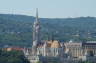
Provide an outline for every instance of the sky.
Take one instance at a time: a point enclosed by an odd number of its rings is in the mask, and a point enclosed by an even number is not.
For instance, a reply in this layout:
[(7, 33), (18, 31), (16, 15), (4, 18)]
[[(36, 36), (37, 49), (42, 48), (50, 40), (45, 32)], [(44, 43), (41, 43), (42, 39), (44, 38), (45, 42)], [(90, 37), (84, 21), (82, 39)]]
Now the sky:
[(0, 0), (0, 13), (3, 14), (19, 14), (24, 15), (35, 16), (36, 8), (38, 8), (39, 12), (39, 17), (46, 18), (61, 18), (74, 17), (72, 18), (77, 17), (85, 17), (87, 16), (96, 17), (96, 0)]

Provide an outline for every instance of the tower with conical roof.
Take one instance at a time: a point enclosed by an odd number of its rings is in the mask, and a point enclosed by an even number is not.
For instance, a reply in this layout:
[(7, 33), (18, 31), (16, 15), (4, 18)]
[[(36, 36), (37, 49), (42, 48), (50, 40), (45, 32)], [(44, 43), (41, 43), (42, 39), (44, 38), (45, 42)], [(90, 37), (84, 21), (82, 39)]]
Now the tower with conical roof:
[(37, 44), (41, 41), (40, 38), (40, 24), (38, 16), (38, 9), (36, 9), (36, 18), (34, 22), (33, 29), (33, 46), (37, 46)]

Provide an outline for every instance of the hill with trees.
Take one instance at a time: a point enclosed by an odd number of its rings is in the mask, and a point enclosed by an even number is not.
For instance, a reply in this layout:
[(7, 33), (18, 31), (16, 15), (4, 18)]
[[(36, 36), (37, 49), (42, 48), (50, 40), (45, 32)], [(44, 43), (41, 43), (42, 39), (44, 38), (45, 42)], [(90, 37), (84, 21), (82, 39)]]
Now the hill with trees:
[[(52, 37), (56, 40), (60, 40), (61, 42), (70, 41), (68, 40), (72, 39), (76, 41), (81, 41), (92, 40), (96, 40), (96, 18), (94, 17), (79, 17), (75, 18), (40, 18), (39, 21), (40, 19), (41, 29), (41, 39), (44, 40), (51, 40), (52, 38)], [(31, 46), (32, 40), (32, 30), (33, 22), (35, 21), (35, 17), (31, 16), (20, 15), (6, 14), (0, 14), (0, 46), (7, 45), (23, 46)]]

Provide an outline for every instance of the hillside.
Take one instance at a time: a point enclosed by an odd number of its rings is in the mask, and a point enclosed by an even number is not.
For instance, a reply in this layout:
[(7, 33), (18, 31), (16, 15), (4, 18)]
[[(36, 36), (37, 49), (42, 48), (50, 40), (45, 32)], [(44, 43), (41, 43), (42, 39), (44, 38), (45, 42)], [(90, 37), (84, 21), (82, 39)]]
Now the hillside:
[(29, 63), (29, 62), (25, 57), (22, 51), (17, 51), (13, 50), (11, 51), (1, 50), (0, 48), (0, 63)]
[[(71, 39), (72, 39), (76, 41), (94, 40), (96, 40), (96, 18), (94, 17), (80, 17), (76, 18), (40, 18), (41, 26), (41, 39), (46, 40), (51, 39), (51, 37), (55, 37), (53, 38), (61, 41), (63, 41), (61, 42), (67, 41)], [(35, 18), (31, 16), (19, 15), (4, 14), (0, 14), (0, 43), (1, 47), (3, 45), (14, 45), (25, 46), (29, 46), (32, 42), (32, 26)]]

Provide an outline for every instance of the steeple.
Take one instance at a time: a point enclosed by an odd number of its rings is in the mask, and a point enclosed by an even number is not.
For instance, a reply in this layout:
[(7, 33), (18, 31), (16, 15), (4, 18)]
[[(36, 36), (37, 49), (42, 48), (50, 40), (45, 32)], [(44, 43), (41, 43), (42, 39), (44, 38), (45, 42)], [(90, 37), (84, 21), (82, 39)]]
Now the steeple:
[(40, 24), (38, 16), (38, 7), (36, 10), (36, 16), (33, 27), (33, 46), (37, 46), (37, 45), (40, 41)]

